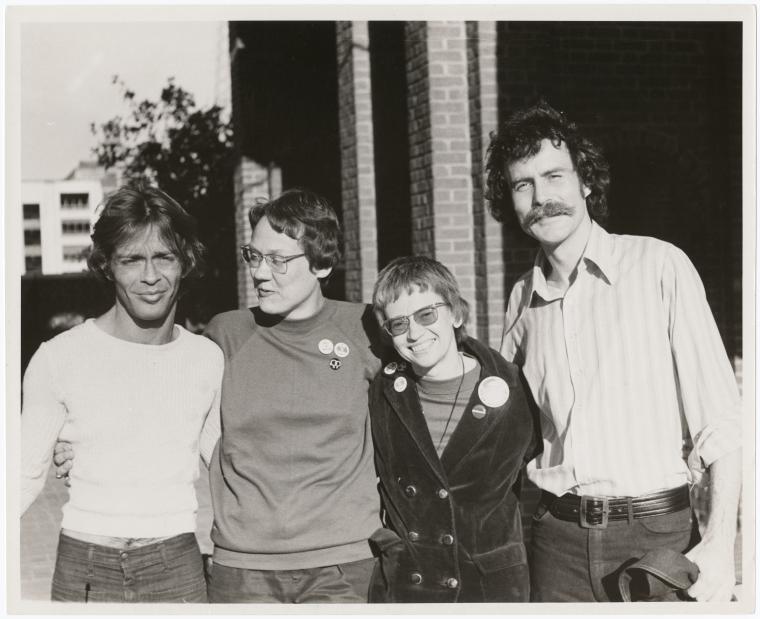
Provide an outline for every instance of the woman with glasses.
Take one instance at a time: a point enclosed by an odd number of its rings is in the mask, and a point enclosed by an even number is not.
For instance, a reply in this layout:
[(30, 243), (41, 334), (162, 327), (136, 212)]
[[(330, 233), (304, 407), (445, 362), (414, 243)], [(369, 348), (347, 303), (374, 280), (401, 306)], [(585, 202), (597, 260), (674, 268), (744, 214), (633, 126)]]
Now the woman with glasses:
[(215, 546), (208, 584), (209, 602), (307, 603), (312, 602), (365, 602), (374, 562), (367, 538), (380, 524), (367, 398), (368, 387), (381, 362), (371, 349), (372, 333), (378, 331), (367, 305), (330, 300), (323, 296), (322, 286), (339, 260), (339, 225), (335, 213), (323, 199), (307, 191), (294, 190), (250, 209), (251, 239), (240, 251), (250, 270), (258, 300), (257, 308), (223, 313), (211, 320), (205, 333), (222, 348), (226, 358), (221, 401), (221, 437), (210, 464), (210, 480), (214, 514), (212, 537)]
[(381, 271), (373, 293), (374, 310), (378, 321), (392, 341), (396, 356), (384, 365), (370, 387), (370, 410), (384, 526), (373, 534), (370, 541), (381, 559), (372, 580), (370, 602), (528, 602), (529, 579), (519, 505), (520, 471), (536, 455), (541, 445), (537, 413), (518, 368), (464, 332), (469, 310), (451, 273), (441, 264), (424, 256), (397, 258)]

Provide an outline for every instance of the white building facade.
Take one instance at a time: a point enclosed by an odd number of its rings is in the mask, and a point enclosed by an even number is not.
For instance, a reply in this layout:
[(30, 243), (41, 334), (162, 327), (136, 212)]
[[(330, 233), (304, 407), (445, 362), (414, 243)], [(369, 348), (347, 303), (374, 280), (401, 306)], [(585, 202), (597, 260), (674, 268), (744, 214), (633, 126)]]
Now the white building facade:
[(47, 274), (71, 273), (86, 270), (86, 257), (90, 242), (91, 227), (97, 218), (96, 210), (104, 198), (103, 186), (99, 180), (81, 179), (54, 181), (23, 181), (21, 189), (23, 238), (23, 254), (21, 258), (24, 274), (38, 273)]

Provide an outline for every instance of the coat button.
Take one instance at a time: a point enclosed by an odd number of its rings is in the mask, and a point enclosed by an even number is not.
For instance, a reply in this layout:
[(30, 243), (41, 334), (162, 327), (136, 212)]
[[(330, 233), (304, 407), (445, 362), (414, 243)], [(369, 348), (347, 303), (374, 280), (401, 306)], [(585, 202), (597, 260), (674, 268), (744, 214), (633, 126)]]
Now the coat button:
[(457, 579), (452, 577), (453, 578), (448, 578), (445, 582), (445, 586), (450, 589), (454, 589), (458, 587), (459, 584)]
[(447, 499), (449, 495), (449, 492), (444, 488), (442, 488), (437, 491), (437, 494), (438, 498), (443, 499)]
[(417, 490), (415, 486), (413, 485), (408, 485), (404, 490), (406, 496), (410, 498), (411, 498), (417, 495)]
[(413, 541), (414, 542), (418, 541), (420, 539), (420, 535), (418, 532), (414, 531), (409, 531), (408, 536), (409, 540)]
[(411, 579), (412, 584), (420, 584), (423, 582), (423, 578), (421, 574), (417, 572), (413, 572), (410, 576), (410, 581)]
[(454, 537), (450, 534), (444, 534), (441, 538), (441, 543), (448, 546), (452, 545), (454, 542)]

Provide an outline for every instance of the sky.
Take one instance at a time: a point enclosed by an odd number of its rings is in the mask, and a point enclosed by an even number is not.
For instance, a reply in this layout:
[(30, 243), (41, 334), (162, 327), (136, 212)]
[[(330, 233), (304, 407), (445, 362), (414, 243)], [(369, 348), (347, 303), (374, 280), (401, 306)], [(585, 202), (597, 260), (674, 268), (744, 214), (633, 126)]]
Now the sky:
[(89, 124), (103, 122), (127, 110), (117, 85), (112, 84), (112, 76), (118, 75), (139, 99), (157, 99), (168, 78), (173, 76), (177, 84), (193, 94), (199, 106), (205, 107), (215, 102), (221, 30), (222, 22), (196, 22), (24, 23), (21, 27), (21, 175), (24, 180), (62, 179), (82, 160), (94, 160), (91, 150), (95, 143)]

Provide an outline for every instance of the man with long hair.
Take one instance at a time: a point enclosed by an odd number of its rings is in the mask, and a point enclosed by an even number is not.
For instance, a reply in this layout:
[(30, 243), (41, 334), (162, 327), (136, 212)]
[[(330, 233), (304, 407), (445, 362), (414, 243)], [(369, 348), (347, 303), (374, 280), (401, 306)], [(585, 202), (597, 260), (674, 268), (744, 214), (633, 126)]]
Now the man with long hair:
[[(114, 305), (101, 316), (89, 319), (39, 346), (25, 373), (23, 387), (21, 475), (21, 501), (22, 515), (43, 489), (57, 438), (68, 443), (76, 453), (77, 465), (71, 469), (69, 502), (65, 505), (52, 588), (53, 601), (90, 602), (206, 602), (206, 588), (202, 560), (194, 533), (197, 508), (194, 483), (197, 478), (199, 449), (207, 461), (218, 433), (218, 412), (224, 356), (216, 345), (173, 324), (181, 282), (201, 268), (203, 248), (197, 237), (194, 221), (172, 198), (157, 188), (136, 185), (123, 187), (107, 199), (92, 234), (93, 249), (87, 263), (113, 294)], [(213, 429), (201, 449), (200, 434), (205, 421)]]

